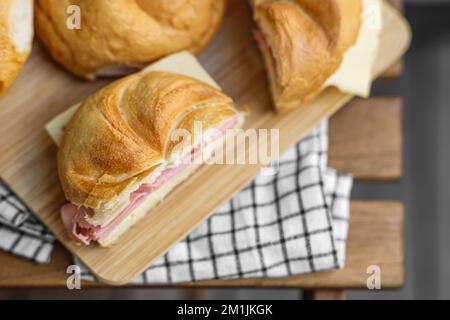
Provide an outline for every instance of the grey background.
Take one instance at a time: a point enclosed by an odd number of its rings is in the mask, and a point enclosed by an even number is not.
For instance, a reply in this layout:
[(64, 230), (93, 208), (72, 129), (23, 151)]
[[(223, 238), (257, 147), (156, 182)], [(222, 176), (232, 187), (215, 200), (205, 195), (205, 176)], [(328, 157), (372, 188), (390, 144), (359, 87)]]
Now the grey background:
[(450, 5), (432, 7), (408, 6), (406, 12), (408, 18), (412, 24), (414, 37), (412, 47), (406, 58), (406, 69), (402, 80), (388, 86), (377, 85), (374, 94), (403, 95), (405, 99), (404, 110), (404, 178), (400, 182), (380, 185), (366, 184), (357, 184), (354, 191), (354, 198), (389, 199), (402, 199), (405, 204), (405, 220), (406, 287), (400, 291), (378, 293), (352, 292), (350, 298), (395, 298), (418, 299), (450, 299), (450, 234), (448, 230), (450, 226), (450, 127), (448, 123), (450, 116)]
[[(390, 183), (357, 183), (354, 189), (353, 198), (358, 199), (402, 200), (405, 205), (405, 243), (406, 265), (406, 285), (402, 290), (376, 292), (370, 291), (349, 291), (349, 299), (450, 299), (450, 186), (450, 128), (448, 124), (450, 117), (450, 0), (407, 0), (406, 14), (413, 27), (414, 37), (412, 47), (406, 57), (406, 69), (404, 75), (400, 80), (386, 84), (376, 83), (373, 95), (404, 96), (404, 177), (401, 181)], [(0, 298), (10, 297), (23, 298), (91, 298), (114, 299), (126, 298), (131, 299), (177, 299), (186, 297), (183, 290), (164, 290), (106, 289), (104, 290), (83, 290), (79, 292), (70, 292), (66, 290), (18, 290), (0, 291)], [(215, 299), (298, 299), (299, 290), (223, 290), (206, 290), (204, 298)]]

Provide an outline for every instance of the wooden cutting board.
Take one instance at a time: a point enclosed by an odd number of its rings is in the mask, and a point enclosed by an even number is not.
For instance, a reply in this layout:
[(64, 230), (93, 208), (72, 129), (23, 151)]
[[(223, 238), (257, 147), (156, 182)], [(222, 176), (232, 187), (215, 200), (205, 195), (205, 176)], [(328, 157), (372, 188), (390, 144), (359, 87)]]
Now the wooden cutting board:
[[(32, 56), (15, 85), (0, 102), (0, 175), (54, 233), (63, 244), (86, 264), (100, 280), (110, 284), (119, 285), (128, 283), (209, 216), (218, 207), (245, 186), (256, 176), (260, 169), (258, 165), (214, 166), (204, 166), (187, 181), (181, 185), (161, 204), (131, 230), (121, 237), (120, 243), (108, 249), (95, 246), (79, 247), (68, 238), (59, 216), (59, 209), (66, 202), (57, 177), (56, 160), (57, 149), (44, 129), (45, 124), (54, 117), (111, 81), (101, 80), (91, 83), (75, 79), (52, 62), (37, 43)], [(323, 118), (331, 115), (352, 99), (351, 95), (341, 93), (335, 89), (328, 89), (314, 102), (286, 115), (278, 115), (273, 112), (265, 73), (260, 55), (252, 36), (252, 18), (246, 2), (241, 0), (230, 0), (227, 16), (221, 30), (213, 42), (200, 56), (200, 61), (206, 69), (221, 86), (225, 92), (234, 98), (240, 106), (246, 106), (250, 111), (245, 127), (260, 128), (280, 128), (280, 152), (284, 151), (298, 141)], [(405, 19), (389, 5), (385, 4), (383, 9), (384, 19), (380, 53), (377, 59), (375, 75), (379, 75), (398, 60), (409, 46), (411, 36), (409, 26)]]

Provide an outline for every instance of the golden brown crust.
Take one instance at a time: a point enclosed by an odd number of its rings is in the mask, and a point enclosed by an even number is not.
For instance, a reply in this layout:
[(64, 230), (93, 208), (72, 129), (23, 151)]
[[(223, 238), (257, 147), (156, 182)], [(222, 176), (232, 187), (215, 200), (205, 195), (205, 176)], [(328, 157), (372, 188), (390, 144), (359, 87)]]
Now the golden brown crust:
[(29, 49), (19, 53), (10, 36), (10, 18), (13, 0), (2, 0), (0, 3), (0, 96), (4, 94), (16, 78), (18, 74), (29, 55), (31, 50), (31, 44)]
[[(220, 25), (224, 15), (226, 0), (176, 0), (172, 1), (160, 0), (38, 0), (36, 4), (36, 32), (53, 57), (57, 61), (74, 74), (84, 78), (91, 79), (95, 78), (97, 72), (105, 68), (117, 66), (140, 67), (167, 55), (184, 50), (196, 53), (202, 50), (212, 38)], [(69, 5), (78, 5), (81, 11), (81, 30), (70, 30), (65, 26), (68, 18), (67, 9)]]
[(182, 128), (192, 132), (192, 120), (202, 120), (204, 130), (216, 125), (238, 114), (232, 107), (232, 100), (221, 92), (205, 84), (194, 79), (166, 72), (140, 72), (115, 82), (99, 91), (85, 100), (67, 126), (65, 130), (58, 156), (58, 166), (60, 179), (67, 199), (75, 204), (93, 208), (98, 208), (116, 197), (129, 187), (135, 185), (150, 174), (171, 152), (170, 134), (174, 128)]
[(314, 98), (321, 90), (326, 80), (337, 70), (341, 63), (346, 50), (356, 42), (360, 27), (362, 6), (361, 0), (309, 0), (275, 1), (253, 0), (253, 5), (255, 19), (259, 28), (257, 37), (267, 66), (272, 89), (273, 98), (276, 106), (282, 112), (297, 107)]

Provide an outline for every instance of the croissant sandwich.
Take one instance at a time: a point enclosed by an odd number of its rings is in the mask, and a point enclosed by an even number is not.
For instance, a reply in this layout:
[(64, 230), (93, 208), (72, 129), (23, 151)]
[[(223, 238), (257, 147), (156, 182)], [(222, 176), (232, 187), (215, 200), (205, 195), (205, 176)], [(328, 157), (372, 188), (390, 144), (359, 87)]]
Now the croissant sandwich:
[(362, 7), (361, 0), (296, 0), (288, 1), (252, 0), (251, 2), (257, 27), (255, 34), (265, 61), (274, 102), (279, 112), (287, 111), (297, 107), (311, 100), (320, 93), (326, 81), (339, 67), (346, 51), (356, 42), (360, 28)]
[(0, 95), (4, 94), (16, 77), (30, 53), (32, 44), (33, 32), (33, 0), (1, 0), (0, 3)]
[[(36, 30), (37, 34), (54, 59), (75, 75), (88, 79), (93, 79), (97, 76), (111, 76), (127, 74), (167, 55), (184, 50), (197, 53), (205, 47), (218, 29), (224, 16), (226, 0), (115, 0), (36, 0)], [(69, 21), (70, 28), (66, 27)]]
[[(207, 84), (191, 78), (167, 72), (139, 72), (111, 84), (85, 100), (65, 128), (58, 156), (58, 168), (60, 180), (66, 197), (70, 202), (61, 209), (63, 223), (72, 235), (86, 245), (96, 240), (101, 246), (111, 245), (123, 233), (157, 204), (174, 188), (189, 176), (202, 164), (198, 161), (184, 161), (198, 158), (203, 147), (221, 145), (227, 131), (242, 126), (243, 116), (233, 108), (233, 100)], [(180, 148), (181, 141), (173, 134), (180, 131), (192, 133), (193, 138)], [(195, 122), (202, 124), (202, 136), (194, 133)]]

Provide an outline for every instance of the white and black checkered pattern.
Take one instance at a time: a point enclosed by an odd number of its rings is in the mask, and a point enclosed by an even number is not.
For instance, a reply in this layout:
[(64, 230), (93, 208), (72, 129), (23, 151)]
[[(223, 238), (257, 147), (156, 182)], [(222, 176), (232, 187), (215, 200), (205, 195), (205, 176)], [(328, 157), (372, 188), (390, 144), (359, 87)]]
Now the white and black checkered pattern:
[[(349, 200), (352, 183), (351, 177), (339, 174), (335, 171), (327, 168), (327, 122), (323, 122), (298, 144), (287, 152), (276, 164), (277, 175), (260, 174), (252, 183), (219, 209), (215, 214), (146, 270), (141, 276), (135, 279), (135, 283), (175, 283), (191, 281), (253, 277), (281, 277), (342, 267), (345, 259), (345, 243), (347, 236), (349, 212)], [(84, 266), (77, 262), (83, 268), (82, 277), (88, 280), (94, 278)]]
[[(347, 235), (349, 212), (349, 200), (352, 183), (351, 177), (339, 174), (335, 171), (327, 168), (327, 122), (323, 122), (298, 144), (287, 152), (274, 167), (277, 171), (276, 175), (261, 174), (249, 186), (245, 188), (184, 240), (175, 246), (133, 282), (138, 283), (174, 283), (216, 279), (226, 279), (252, 277), (281, 277), (342, 267), (345, 259), (345, 242)], [(81, 263), (82, 275), (87, 281), (95, 279)]]
[(38, 221), (32, 213), (7, 186), (0, 178), (0, 249), (4, 250), (25, 258), (33, 260), (38, 263), (46, 263), (50, 261), (50, 257), (53, 247), (54, 237), (43, 224)]

